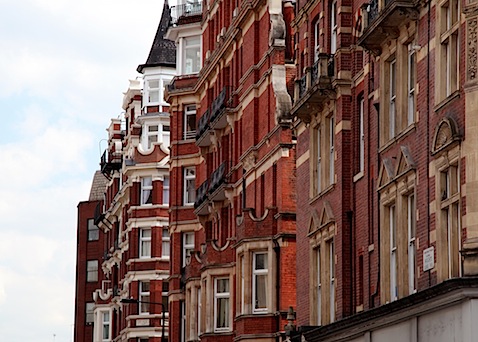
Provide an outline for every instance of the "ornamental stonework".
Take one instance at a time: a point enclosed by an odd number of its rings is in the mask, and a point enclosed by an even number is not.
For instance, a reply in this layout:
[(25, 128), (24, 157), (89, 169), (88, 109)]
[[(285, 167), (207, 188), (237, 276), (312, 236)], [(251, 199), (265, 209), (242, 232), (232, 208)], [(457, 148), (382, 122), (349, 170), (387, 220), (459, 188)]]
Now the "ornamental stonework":
[(476, 80), (477, 76), (478, 69), (477, 60), (478, 56), (477, 45), (477, 36), (478, 22), (478, 18), (475, 18), (468, 20), (468, 43), (467, 41), (468, 56), (467, 65), (468, 63), (467, 72), (467, 77), (468, 81), (472, 81)]

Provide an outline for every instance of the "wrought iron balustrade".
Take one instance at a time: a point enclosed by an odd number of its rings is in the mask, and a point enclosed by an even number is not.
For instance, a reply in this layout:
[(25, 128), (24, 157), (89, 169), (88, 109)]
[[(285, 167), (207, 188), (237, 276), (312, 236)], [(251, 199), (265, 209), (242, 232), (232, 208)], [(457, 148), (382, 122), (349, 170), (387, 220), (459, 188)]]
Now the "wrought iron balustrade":
[(178, 24), (179, 21), (184, 18), (200, 15), (202, 14), (202, 2), (189, 2), (191, 3), (182, 4), (174, 6), (171, 7), (171, 22), (173, 25)]
[(194, 206), (196, 208), (198, 208), (207, 198), (207, 196), (209, 188), (209, 179), (206, 179), (196, 191), (196, 200)]

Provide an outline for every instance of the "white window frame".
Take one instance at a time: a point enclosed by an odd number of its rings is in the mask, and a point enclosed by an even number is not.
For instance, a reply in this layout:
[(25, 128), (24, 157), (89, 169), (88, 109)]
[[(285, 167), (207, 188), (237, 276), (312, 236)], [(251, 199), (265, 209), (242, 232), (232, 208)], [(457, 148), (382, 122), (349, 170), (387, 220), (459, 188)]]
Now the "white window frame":
[(407, 75), (407, 92), (408, 96), (407, 113), (407, 122), (408, 126), (414, 123), (415, 119), (415, 104), (416, 100), (415, 93), (415, 89), (416, 83), (415, 78), (416, 58), (416, 54), (412, 44), (408, 44), (408, 52)]
[(330, 290), (330, 323), (333, 323), (335, 320), (335, 253), (334, 242), (332, 238), (328, 243), (329, 251), (329, 270), (330, 280), (329, 284)]
[[(227, 277), (214, 278), (214, 332), (218, 332), (229, 331), (230, 329), (230, 279)], [(217, 323), (218, 317), (218, 307), (220, 299), (225, 299), (228, 301), (226, 314), (225, 321), (226, 326), (222, 327), (218, 327)], [(227, 281), (229, 290), (228, 292), (218, 292), (218, 281), (223, 280)]]
[(364, 171), (365, 155), (365, 144), (364, 125), (364, 105), (365, 101), (363, 97), (364, 96), (361, 96), (359, 102), (359, 171), (362, 172)]
[[(186, 265), (187, 257), (191, 257), (191, 252), (194, 251), (195, 245), (195, 236), (194, 232), (184, 232), (182, 238), (183, 238), (182, 245), (182, 249), (183, 253), (182, 258), (182, 266), (185, 267)], [(192, 238), (192, 241), (188, 239), (188, 238)]]
[(396, 93), (397, 89), (396, 74), (396, 60), (395, 58), (389, 62), (389, 90), (390, 94), (389, 95), (389, 139), (395, 138), (396, 130)]
[(194, 205), (196, 194), (196, 186), (195, 182), (196, 178), (196, 172), (195, 167), (185, 167), (183, 171), (184, 182), (183, 195), (183, 204), (186, 205)]
[[(186, 105), (184, 108), (184, 128), (183, 139), (186, 140), (191, 139), (195, 139), (197, 126), (196, 118), (197, 108), (196, 110), (196, 105)], [(190, 129), (189, 126), (189, 117), (194, 117), (195, 125), (194, 129)]]
[[(149, 151), (153, 149), (155, 144), (162, 144), (166, 147), (170, 146), (170, 122), (165, 122), (159, 121), (161, 122), (151, 122), (145, 123), (143, 127), (142, 140), (142, 146), (144, 150)], [(155, 127), (154, 131), (151, 129)]]
[(411, 194), (407, 196), (407, 213), (408, 247), (408, 270), (409, 294), (416, 293), (416, 209), (415, 194)]
[(337, 45), (337, 33), (338, 28), (337, 19), (337, 2), (338, 1), (334, 0), (331, 2), (330, 13), (330, 23), (331, 33), (330, 40), (331, 50), (331, 54), (335, 54), (336, 53)]
[(88, 219), (87, 222), (87, 230), (88, 238), (87, 236), (88, 241), (95, 241), (99, 240), (99, 230), (98, 226), (94, 223), (94, 219)]
[[(182, 38), (182, 51), (183, 55), (182, 62), (182, 74), (186, 75), (189, 74), (198, 74), (201, 69), (201, 35), (191, 36)], [(193, 62), (191, 65), (189, 71), (188, 68), (186, 55), (188, 50), (190, 50), (197, 53), (197, 71), (194, 67)], [(200, 41), (195, 44), (187, 43), (192, 41), (193, 39), (197, 39)]]
[(170, 259), (170, 239), (169, 228), (167, 227), (163, 227), (162, 230), (162, 255), (161, 255), (163, 259)]
[(318, 61), (320, 50), (320, 42), (319, 38), (320, 30), (320, 19), (317, 19), (314, 24), (314, 63)]
[[(148, 315), (150, 312), (150, 285), (151, 285), (149, 281), (140, 281), (139, 284), (139, 314), (142, 315)], [(147, 287), (146, 289), (144, 288)]]
[(98, 280), (98, 260), (87, 260), (87, 273), (86, 278), (87, 282), (97, 282)]
[[(149, 105), (160, 104), (161, 100), (161, 82), (160, 78), (147, 78), (149, 79), (145, 79), (145, 88), (146, 92), (145, 101), (147, 105)], [(153, 94), (157, 94), (157, 100), (155, 101), (151, 101), (151, 95)], [(157, 86), (151, 86), (151, 82), (152, 83), (156, 83), (157, 81)]]
[[(101, 340), (104, 342), (111, 341), (111, 315), (110, 311), (102, 311), (101, 314), (101, 328), (102, 326), (101, 333)], [(105, 337), (105, 333), (106, 331), (106, 335)]]
[(143, 206), (152, 205), (152, 201), (153, 183), (152, 176), (148, 176), (144, 177), (141, 177), (141, 182), (140, 187), (141, 185), (140, 198), (140, 205)]
[[(139, 228), (139, 255), (141, 259), (151, 258), (152, 254), (152, 229), (148, 227), (141, 227), (143, 228)], [(149, 232), (149, 236), (147, 236), (147, 232)]]
[(163, 205), (169, 205), (170, 201), (170, 177), (168, 176), (164, 176), (163, 181), (163, 201)]
[[(252, 299), (253, 313), (264, 313), (268, 311), (268, 261), (269, 257), (267, 252), (253, 252), (252, 277)], [(264, 291), (266, 306), (258, 308), (256, 307), (258, 300), (257, 298), (258, 294), (256, 290), (256, 287), (258, 283), (258, 277), (262, 277), (265, 276), (265, 287)], [(265, 256), (265, 262), (264, 267), (266, 268), (261, 269), (257, 269), (256, 261), (259, 255)]]
[(398, 299), (398, 263), (398, 259), (397, 238), (398, 240), (397, 231), (396, 208), (395, 204), (393, 204), (388, 207), (389, 215), (389, 221), (390, 255), (390, 300), (393, 301)]

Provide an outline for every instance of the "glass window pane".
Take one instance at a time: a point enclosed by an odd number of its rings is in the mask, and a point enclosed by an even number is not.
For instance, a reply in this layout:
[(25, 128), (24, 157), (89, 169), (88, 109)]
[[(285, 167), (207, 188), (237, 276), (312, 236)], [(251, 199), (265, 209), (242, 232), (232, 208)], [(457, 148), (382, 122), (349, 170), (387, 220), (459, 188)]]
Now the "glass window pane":
[(258, 309), (263, 308), (267, 308), (266, 299), (266, 291), (267, 275), (258, 275), (256, 276), (255, 289), (256, 296), (255, 301), (255, 308)]

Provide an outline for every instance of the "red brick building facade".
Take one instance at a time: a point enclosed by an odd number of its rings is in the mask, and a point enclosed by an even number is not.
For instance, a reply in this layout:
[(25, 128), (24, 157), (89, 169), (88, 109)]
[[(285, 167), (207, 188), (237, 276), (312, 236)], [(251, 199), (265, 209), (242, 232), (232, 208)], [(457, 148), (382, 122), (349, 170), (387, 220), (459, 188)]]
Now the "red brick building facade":
[[(288, 117), (291, 101), (287, 88), (296, 71), (291, 59), (292, 42), (285, 32), (290, 32), (290, 21), (293, 16), (293, 5), (277, 1), (235, 2), (224, 1), (180, 5), (174, 8), (177, 17), (168, 33), (168, 38), (176, 41), (178, 49), (178, 65), (190, 66), (179, 70), (168, 90), (167, 98), (171, 105), (172, 128), (171, 157), (171, 177), (174, 187), (170, 211), (172, 254), (170, 285), (171, 341), (231, 341), (235, 340), (274, 341), (283, 337), (288, 307), (295, 305), (295, 147)], [(189, 114), (194, 112), (196, 119), (193, 133), (189, 124)], [(191, 41), (199, 42), (192, 58), (188, 45)]]
[(95, 213), (98, 207), (102, 207), (103, 195), (103, 191), (106, 181), (101, 172), (97, 171), (94, 176), (88, 201), (78, 203), (77, 230), (77, 248), (76, 271), (75, 315), (74, 337), (77, 342), (93, 341), (94, 303), (93, 296), (93, 292), (97, 289), (101, 287), (101, 281), (98, 270), (103, 260), (104, 248), (104, 235), (100, 232), (98, 227), (95, 223)]
[[(473, 341), (473, 336), (463, 332), (473, 328), (467, 320), (472, 316), (464, 308), (475, 303), (477, 282), (475, 220), (468, 212), (477, 210), (470, 202), (469, 181), (476, 176), (466, 165), (475, 158), (477, 146), (471, 147), (467, 133), (475, 125), (465, 109), (475, 102), (469, 70), (475, 62), (466, 58), (465, 45), (476, 32), (474, 5), (461, 2), (363, 1), (332, 0), (323, 2), (299, 1), (293, 26), (296, 39), (296, 63), (298, 72), (295, 84), (294, 102), (291, 112), (297, 137), (297, 320), (306, 341), (368, 341), (372, 340), (403, 341)], [(438, 318), (441, 314), (451, 322), (444, 328)], [(463, 321), (452, 316), (461, 309)], [(466, 288), (471, 294), (456, 298)]]
[[(449, 0), (424, 2), (404, 0), (240, 1), (218, 1), (181, 3), (166, 10), (147, 63), (137, 69), (144, 74), (144, 88), (133, 81), (124, 99), (126, 126), (114, 119), (109, 129), (109, 156), (102, 161), (102, 171), (108, 178), (104, 209), (96, 221), (105, 234), (106, 254), (102, 266), (104, 284), (95, 291), (95, 341), (125, 340), (136, 341), (218, 341), (473, 341), (478, 332), (472, 320), (478, 313), (478, 173), (475, 166), (478, 156), (477, 3)], [(77, 299), (77, 325), (85, 324), (79, 318), (86, 301)], [(104, 339), (105, 316), (109, 335)], [(148, 255), (141, 254), (149, 243)]]

